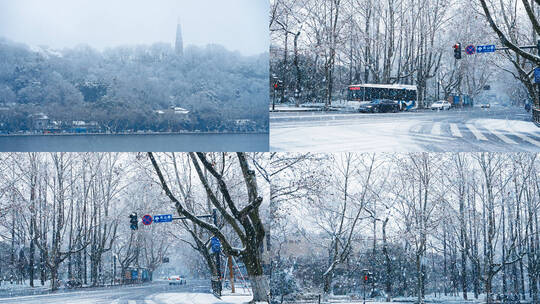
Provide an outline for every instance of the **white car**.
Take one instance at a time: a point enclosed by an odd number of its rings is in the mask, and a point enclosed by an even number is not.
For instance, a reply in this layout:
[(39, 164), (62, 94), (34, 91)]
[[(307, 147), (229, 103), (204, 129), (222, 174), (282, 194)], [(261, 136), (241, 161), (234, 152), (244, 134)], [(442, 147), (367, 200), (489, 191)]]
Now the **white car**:
[(178, 275), (175, 275), (167, 277), (167, 281), (169, 282), (169, 285), (184, 285), (186, 284), (186, 280), (180, 276)]
[(451, 108), (451, 104), (448, 101), (444, 100), (440, 100), (433, 103), (430, 108), (433, 110), (448, 110)]

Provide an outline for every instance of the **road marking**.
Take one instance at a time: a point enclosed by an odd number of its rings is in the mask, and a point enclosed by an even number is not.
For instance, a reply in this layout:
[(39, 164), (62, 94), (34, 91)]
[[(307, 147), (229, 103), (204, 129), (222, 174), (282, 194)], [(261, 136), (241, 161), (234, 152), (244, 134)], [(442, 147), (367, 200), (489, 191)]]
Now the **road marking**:
[(532, 144), (538, 146), (536, 147), (540, 147), (540, 142), (539, 142), (534, 139), (522, 134), (519, 132), (512, 132), (512, 134), (522, 139), (523, 140), (528, 142)]
[(487, 141), (488, 140), (474, 125), (470, 124), (466, 124), (467, 128), (473, 133), (476, 138), (476, 139), (481, 140)]
[(452, 123), (451, 122), (450, 127), (452, 135), (452, 136), (457, 137), (463, 137), (457, 125), (458, 124)]
[(136, 301), (134, 300), (128, 300), (128, 304), (136, 304)]
[(436, 135), (441, 135), (441, 123), (434, 123), (431, 131), (431, 134)]
[(505, 143), (510, 144), (518, 144), (515, 141), (509, 138), (497, 130), (495, 129), (488, 129), (489, 131), (505, 142)]
[(148, 304), (158, 304), (152, 300), (147, 299), (146, 301), (145, 299), (145, 303)]

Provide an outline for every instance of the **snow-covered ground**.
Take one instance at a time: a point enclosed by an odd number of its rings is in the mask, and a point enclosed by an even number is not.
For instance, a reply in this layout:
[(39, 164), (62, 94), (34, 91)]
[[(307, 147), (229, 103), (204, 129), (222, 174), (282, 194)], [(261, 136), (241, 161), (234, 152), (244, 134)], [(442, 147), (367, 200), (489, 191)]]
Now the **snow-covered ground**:
[(285, 151), (338, 152), (342, 151), (399, 152), (430, 151), (434, 152), (447, 151), (495, 151), (499, 152), (540, 151), (540, 130), (530, 119), (530, 114), (519, 108), (494, 108), (489, 110), (479, 109), (455, 110), (441, 112), (429, 111), (375, 114), (356, 114), (313, 112), (309, 113), (270, 113), (270, 150), (275, 151)]
[(225, 295), (220, 299), (218, 299), (211, 294), (205, 293), (165, 293), (157, 295), (153, 298), (165, 304), (241, 304), (246, 303), (252, 300), (252, 296), (243, 294), (233, 295)]
[[(473, 292), (468, 292), (468, 300), (464, 300), (461, 295), (452, 295), (432, 294), (426, 295), (425, 300), (426, 303), (455, 304), (472, 303), (481, 303), (486, 299), (484, 294), (479, 295), (478, 299), (475, 299)], [(343, 296), (329, 296), (326, 302), (321, 300), (321, 304), (330, 304), (334, 303), (339, 304), (358, 304), (363, 303), (363, 299), (357, 297)], [(366, 299), (366, 303), (368, 304), (413, 303), (417, 301), (417, 297), (394, 297), (390, 303), (382, 299)], [(315, 300), (301, 300), (285, 301), (285, 303), (310, 304), (319, 303), (315, 296)]]

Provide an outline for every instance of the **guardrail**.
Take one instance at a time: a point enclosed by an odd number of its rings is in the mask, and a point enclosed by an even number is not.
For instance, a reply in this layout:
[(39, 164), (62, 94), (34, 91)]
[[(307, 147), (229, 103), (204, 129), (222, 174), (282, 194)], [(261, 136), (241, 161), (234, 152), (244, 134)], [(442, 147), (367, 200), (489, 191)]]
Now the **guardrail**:
[(539, 128), (540, 126), (540, 109), (534, 108), (533, 109), (533, 115), (532, 119), (533, 117), (533, 121)]

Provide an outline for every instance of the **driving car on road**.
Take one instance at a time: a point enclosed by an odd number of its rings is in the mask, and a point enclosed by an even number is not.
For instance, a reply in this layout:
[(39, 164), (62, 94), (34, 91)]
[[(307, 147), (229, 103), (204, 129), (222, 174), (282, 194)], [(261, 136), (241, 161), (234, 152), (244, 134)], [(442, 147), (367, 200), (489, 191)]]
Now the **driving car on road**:
[(184, 285), (186, 284), (186, 280), (180, 276), (178, 275), (168, 276), (167, 280), (169, 283), (169, 285)]
[(444, 100), (441, 100), (433, 102), (430, 108), (433, 110), (448, 110), (451, 108), (451, 104), (448, 101)]
[(483, 108), (490, 108), (490, 103), (486, 102), (485, 102), (480, 105), (482, 109)]
[(399, 105), (397, 102), (390, 100), (382, 99), (378, 99), (360, 105), (358, 108), (358, 112), (371, 113), (396, 112), (400, 111), (399, 110)]

